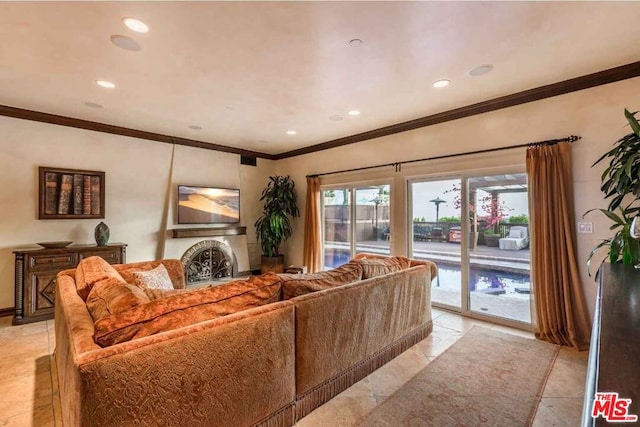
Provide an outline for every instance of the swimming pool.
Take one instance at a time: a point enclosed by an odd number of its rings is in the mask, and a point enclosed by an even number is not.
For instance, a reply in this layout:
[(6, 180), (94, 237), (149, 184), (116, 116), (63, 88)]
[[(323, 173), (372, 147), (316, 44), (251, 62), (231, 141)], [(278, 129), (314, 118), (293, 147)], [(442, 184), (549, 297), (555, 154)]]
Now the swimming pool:
[[(504, 271), (479, 269), (472, 266), (470, 269), (469, 280), (469, 292), (493, 289), (505, 291), (504, 295), (528, 299), (531, 287), (530, 282), (530, 275), (527, 273), (517, 273)], [(460, 290), (460, 286), (462, 282), (460, 266), (442, 264), (438, 266), (438, 276), (432, 281), (432, 287), (453, 290)]]

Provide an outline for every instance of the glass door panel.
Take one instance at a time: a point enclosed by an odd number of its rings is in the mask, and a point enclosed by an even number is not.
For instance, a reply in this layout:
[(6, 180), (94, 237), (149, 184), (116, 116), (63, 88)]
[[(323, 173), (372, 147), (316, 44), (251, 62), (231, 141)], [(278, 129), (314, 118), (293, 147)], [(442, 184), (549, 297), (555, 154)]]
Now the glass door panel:
[(411, 257), (435, 262), (438, 267), (438, 274), (432, 283), (432, 302), (436, 305), (441, 305), (460, 310), (462, 299), (461, 248), (462, 237), (461, 220), (461, 179), (456, 179), (449, 180), (414, 182), (410, 183), (411, 201), (411, 211), (412, 249)]
[(470, 311), (530, 324), (531, 320), (531, 295), (530, 272), (527, 183), (526, 173), (475, 177), (468, 179), (470, 232), (468, 301)]
[(390, 248), (390, 185), (380, 185), (358, 188), (355, 189), (356, 210), (355, 243), (355, 253), (373, 253), (389, 255), (391, 253)]
[(348, 188), (338, 188), (322, 190), (323, 218), (323, 237), (324, 259), (324, 270), (332, 269), (348, 262), (351, 257), (351, 190)]

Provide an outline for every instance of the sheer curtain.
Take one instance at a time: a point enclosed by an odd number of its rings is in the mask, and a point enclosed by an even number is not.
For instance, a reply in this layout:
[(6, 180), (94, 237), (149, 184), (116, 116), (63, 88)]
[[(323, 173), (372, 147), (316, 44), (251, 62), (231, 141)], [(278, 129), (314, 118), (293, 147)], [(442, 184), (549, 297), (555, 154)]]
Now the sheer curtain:
[(551, 145), (534, 146), (527, 149), (526, 164), (529, 182), (530, 215), (532, 276), (536, 310), (535, 335), (539, 339), (581, 350), (588, 349), (590, 332), (590, 322), (581, 284), (577, 262), (572, 174), (571, 167), (571, 146), (568, 142)]
[(307, 177), (307, 189), (304, 230), (304, 238), (303, 261), (307, 267), (309, 272), (318, 272), (321, 268), (321, 233), (320, 188), (320, 181), (319, 177)]

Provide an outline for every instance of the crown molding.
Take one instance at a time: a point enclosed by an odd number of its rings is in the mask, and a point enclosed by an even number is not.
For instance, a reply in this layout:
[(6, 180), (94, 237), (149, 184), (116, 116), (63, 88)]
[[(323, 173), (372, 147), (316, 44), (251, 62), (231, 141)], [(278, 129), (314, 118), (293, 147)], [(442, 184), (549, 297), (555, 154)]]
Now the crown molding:
[(399, 123), (357, 134), (286, 152), (276, 155), (276, 160), (302, 155), (364, 141), (446, 122), (523, 104), (586, 89), (635, 77), (640, 76), (640, 61), (544, 86), (543, 86), (454, 109), (408, 121)]
[(0, 116), (3, 116), (58, 125), (136, 138), (171, 144), (179, 145), (236, 154), (244, 156), (275, 160), (275, 155), (201, 141), (150, 132), (142, 130), (134, 129), (58, 115), (8, 106), (0, 105)]

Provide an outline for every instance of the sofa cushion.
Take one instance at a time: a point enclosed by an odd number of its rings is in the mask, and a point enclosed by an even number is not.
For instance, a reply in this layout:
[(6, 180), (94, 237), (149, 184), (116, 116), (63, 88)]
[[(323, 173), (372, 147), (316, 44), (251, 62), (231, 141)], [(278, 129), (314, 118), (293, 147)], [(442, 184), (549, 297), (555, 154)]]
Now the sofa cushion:
[(390, 273), (407, 269), (410, 265), (410, 259), (402, 256), (394, 256), (392, 257), (387, 257), (383, 258), (379, 257), (371, 258), (362, 258), (350, 261), (360, 264), (362, 267), (362, 280), (383, 275)]
[(75, 272), (75, 281), (78, 294), (85, 302), (94, 284), (108, 278), (112, 278), (126, 283), (119, 273), (114, 269), (115, 268), (102, 258), (97, 256), (93, 256), (81, 260), (78, 265)]
[(279, 274), (283, 281), (283, 300), (290, 299), (302, 295), (347, 284), (358, 281), (362, 279), (362, 267), (359, 263), (349, 262), (335, 269), (311, 274)]
[(134, 278), (134, 284), (139, 287), (145, 289), (150, 289), (173, 290), (173, 285), (167, 270), (163, 264), (159, 264), (156, 268), (146, 271), (137, 271), (132, 273)]
[(133, 307), (151, 302), (149, 298), (142, 289), (136, 286), (128, 284), (121, 279), (113, 277), (108, 277), (97, 282), (93, 285), (86, 302), (87, 308), (95, 322), (111, 315), (116, 315)]
[(155, 300), (147, 304), (139, 305), (119, 314), (106, 317), (96, 322), (94, 338), (96, 342), (103, 347), (201, 322), (278, 301), (280, 297), (282, 284), (281, 279), (275, 274), (270, 273), (260, 276), (252, 277), (246, 280), (236, 281), (213, 287), (199, 288), (195, 290)]

